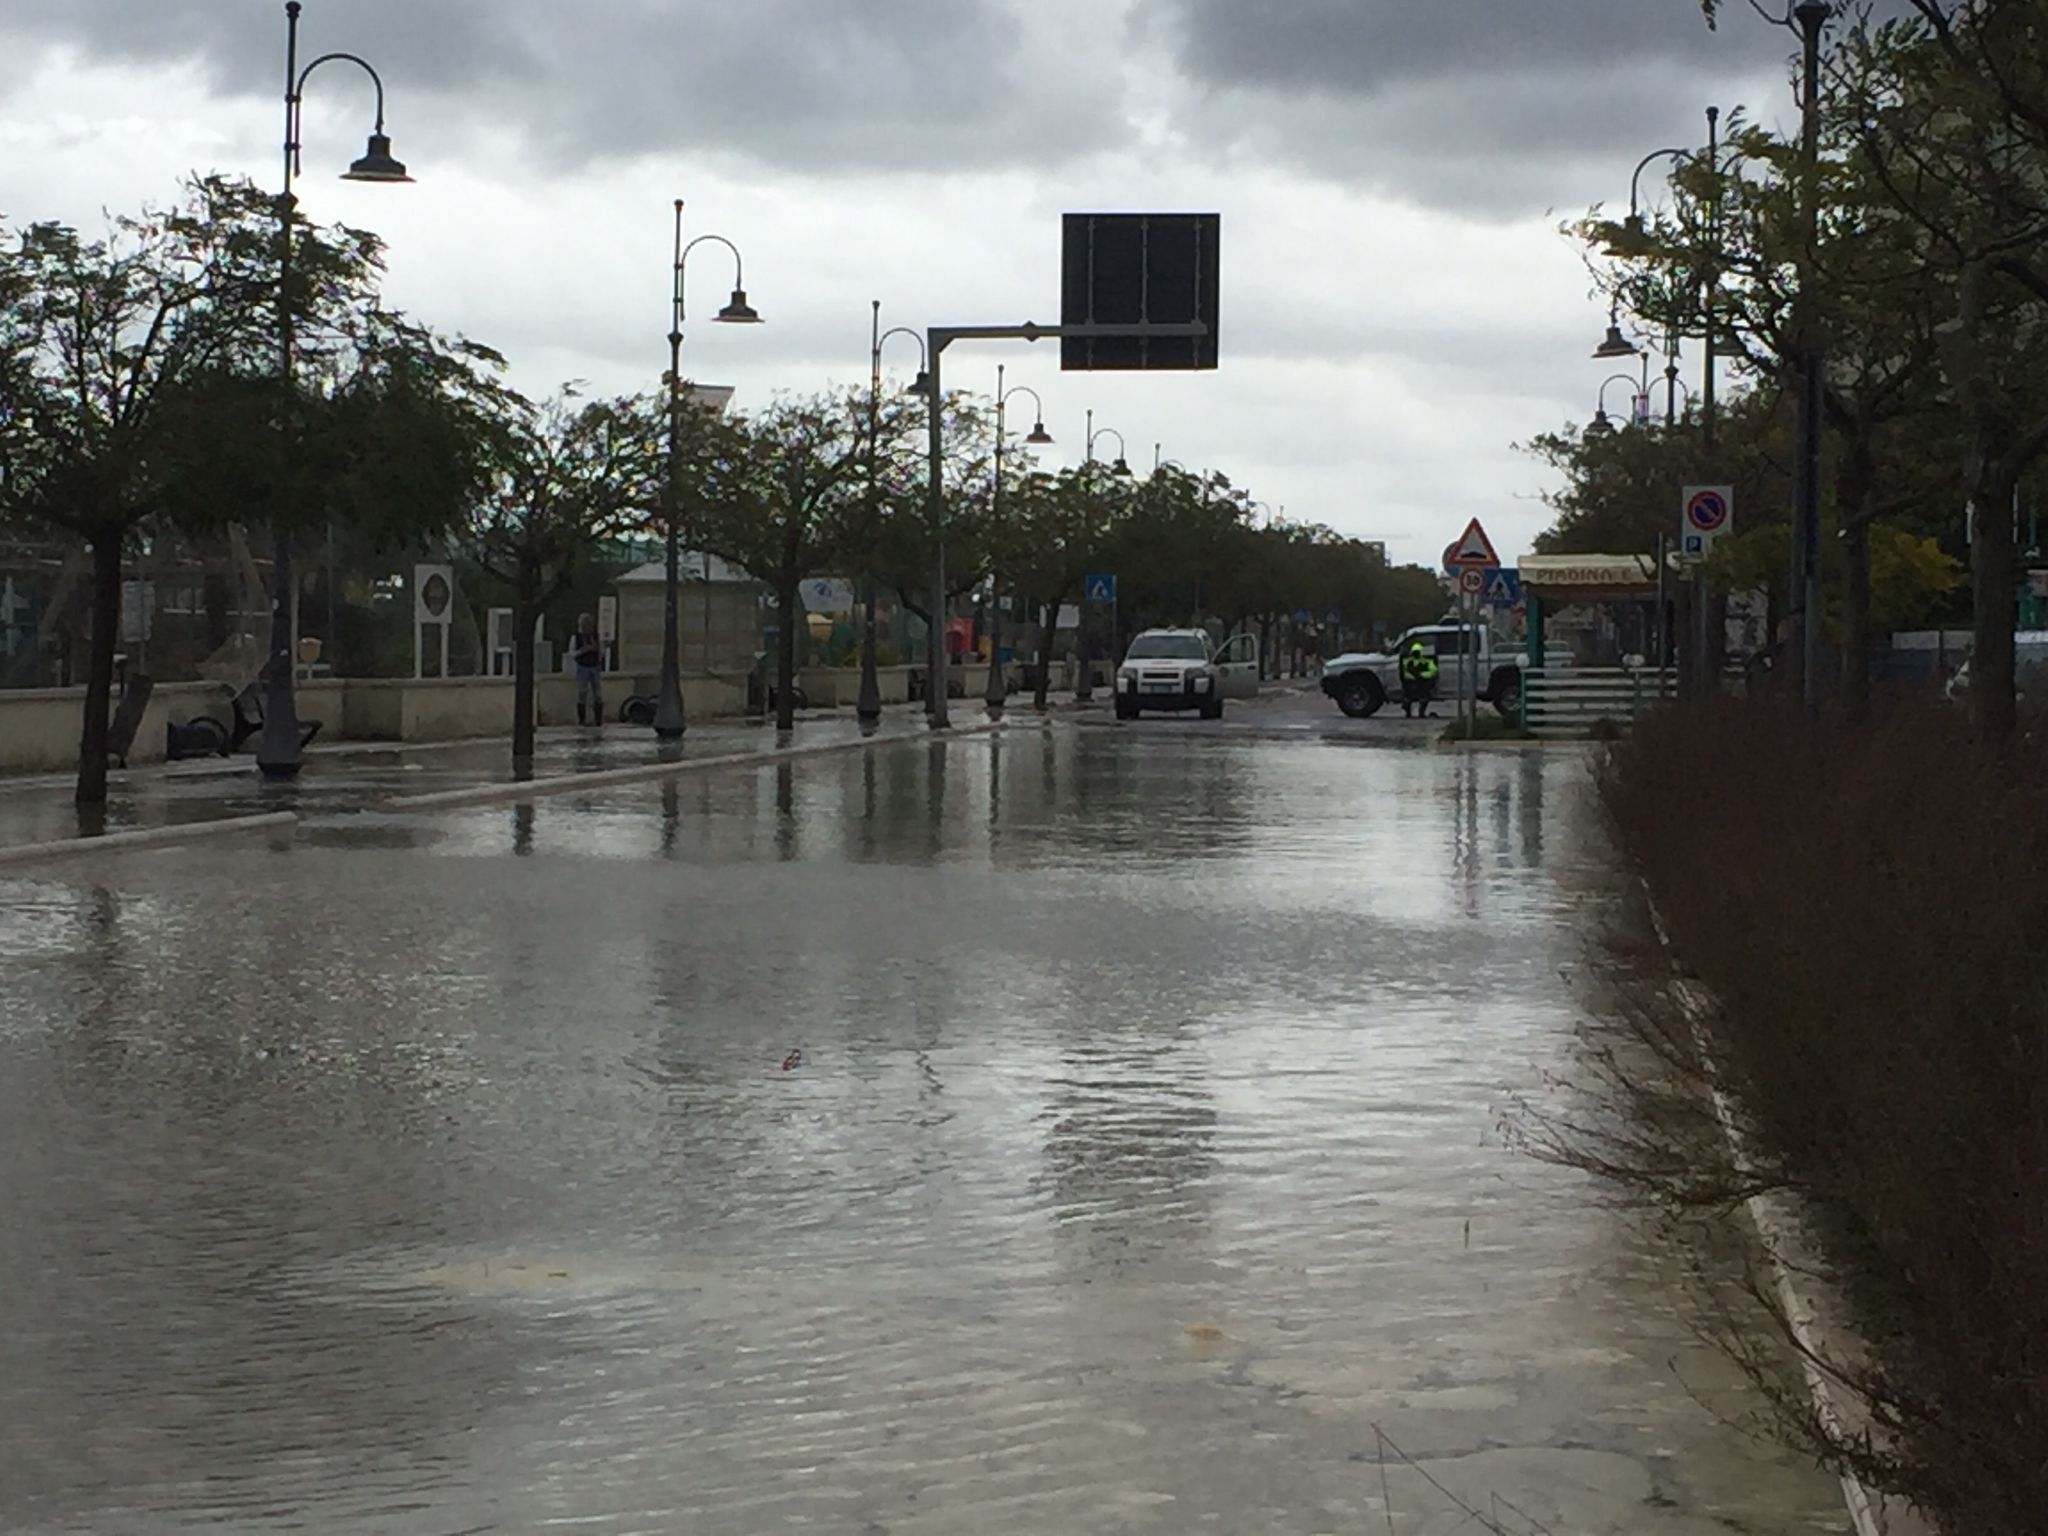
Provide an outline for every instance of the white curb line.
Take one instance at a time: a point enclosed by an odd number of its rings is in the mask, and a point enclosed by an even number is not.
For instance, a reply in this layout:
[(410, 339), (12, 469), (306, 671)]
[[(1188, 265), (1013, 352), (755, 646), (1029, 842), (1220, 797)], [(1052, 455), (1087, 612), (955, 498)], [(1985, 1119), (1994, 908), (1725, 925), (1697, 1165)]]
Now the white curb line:
[(930, 734), (890, 733), (778, 750), (727, 754), (552, 777), (510, 784), (497, 784), (400, 797), (383, 803), (384, 810), (432, 810), (523, 803), (540, 798), (655, 780), (694, 772), (733, 767), (762, 766), (797, 759), (864, 750), (881, 745), (942, 742), (997, 730), (997, 721)]
[[(1821, 1423), (1833, 1434), (1847, 1436), (1836, 1386), (1820, 1363), (1829, 1358), (1822, 1348), (1819, 1312), (1799, 1290), (1786, 1255), (1800, 1245), (1799, 1232), (1782, 1194), (1759, 1193), (1744, 1200), (1744, 1208), (1768, 1256), (1778, 1301), (1792, 1333), (1811, 1402)], [(1908, 1517), (1895, 1527), (1885, 1497), (1873, 1493), (1855, 1475), (1846, 1471), (1838, 1474), (1847, 1509), (1858, 1536), (1901, 1536), (1926, 1529), (1910, 1511), (1901, 1511)], [(1704, 1059), (1712, 1060), (1704, 1025), (1709, 1006), (1701, 990), (1680, 973), (1663, 918), (1652, 899), (1650, 906), (1651, 923), (1672, 971), (1672, 989)], [(1739, 1168), (1750, 1167), (1743, 1136), (1730, 1101), (1717, 1082), (1710, 1089), (1715, 1115)]]
[(225, 834), (295, 826), (300, 818), (293, 812), (276, 812), (248, 816), (181, 823), (175, 825), (0, 847), (0, 866), (57, 860), (109, 851), (178, 845)]

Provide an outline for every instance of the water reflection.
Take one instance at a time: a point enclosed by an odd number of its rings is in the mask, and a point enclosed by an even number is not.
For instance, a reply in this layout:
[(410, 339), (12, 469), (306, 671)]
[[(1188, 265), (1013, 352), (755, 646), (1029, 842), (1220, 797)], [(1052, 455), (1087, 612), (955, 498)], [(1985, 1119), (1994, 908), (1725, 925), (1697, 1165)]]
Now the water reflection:
[[(10, 1531), (529, 1531), (560, 1523), (623, 1531), (1247, 1530), (1289, 1536), (1380, 1528), (1361, 1462), (1376, 1421), (1434, 1465), (1508, 1494), (1556, 1530), (1825, 1529), (1828, 1483), (1736, 1437), (1740, 1383), (1704, 1409), (1672, 1371), (1679, 1291), (1575, 1182), (1490, 1144), (1500, 1094), (1566, 1064), (1576, 1005), (1554, 965), (1574, 945), (1575, 768), (1546, 759), (1236, 745), (1052, 728), (1038, 740), (945, 739), (544, 801), (437, 818), (418, 848), (331, 839), (267, 860), (217, 847), (0, 883), (0, 1435), (0, 1527)], [(1398, 1529), (1428, 1530), (1440, 1510), (1406, 1506)], [(1589, 1518), (1586, 1489), (1628, 1506)]]

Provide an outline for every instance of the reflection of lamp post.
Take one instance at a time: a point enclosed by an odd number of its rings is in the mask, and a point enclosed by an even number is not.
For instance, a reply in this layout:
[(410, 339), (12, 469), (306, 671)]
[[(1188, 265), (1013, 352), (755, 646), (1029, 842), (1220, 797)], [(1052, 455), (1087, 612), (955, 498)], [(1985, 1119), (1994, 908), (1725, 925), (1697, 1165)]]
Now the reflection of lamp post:
[(1034, 425), (1023, 441), (1033, 447), (1052, 445), (1054, 440), (1045, 429), (1043, 403), (1037, 391), (1026, 384), (1004, 389), (1004, 366), (998, 365), (995, 409), (994, 470), (991, 500), (990, 583), (991, 637), (987, 680), (983, 700), (991, 713), (1000, 712), (1007, 695), (1001, 667), (1001, 600), (999, 571), (1006, 403), (1011, 394), (1030, 394), (1035, 406)]
[[(881, 361), (884, 344), (895, 335), (908, 336), (919, 344), (921, 365), (924, 357), (924, 340), (917, 332), (909, 327), (895, 327), (884, 333), (880, 326), (880, 299), (871, 300), (871, 384), (869, 402), (869, 435), (868, 492), (871, 539), (874, 533), (878, 514), (878, 479), (879, 394), (881, 382)], [(882, 711), (877, 663), (876, 582), (871, 552), (864, 578), (864, 613), (861, 641), (860, 664), (861, 674), (855, 710), (859, 720), (871, 723), (879, 719)], [(909, 392), (918, 395), (929, 391), (929, 377), (922, 367)]]
[[(665, 540), (664, 619), (663, 649), (653, 726), (656, 736), (666, 742), (680, 738), (685, 732), (685, 711), (680, 678), (680, 598), (678, 485), (680, 474), (683, 387), (680, 374), (680, 350), (683, 338), (685, 275), (688, 252), (705, 241), (721, 244), (732, 253), (735, 263), (735, 281), (729, 302), (714, 318), (722, 323), (757, 324), (762, 319), (747, 301), (739, 251), (726, 237), (713, 234), (696, 237), (686, 245), (683, 240), (684, 201), (678, 198), (674, 205), (675, 229), (672, 271), (669, 390), (669, 452), (664, 497)], [(708, 592), (709, 562), (707, 554), (705, 574)]]
[[(405, 166), (392, 157), (390, 142), (384, 131), (384, 95), (381, 79), (373, 67), (356, 55), (336, 52), (320, 55), (300, 70), (298, 63), (299, 0), (289, 0), (285, 8), (288, 21), (283, 189), (277, 205), (280, 225), (278, 312), (281, 378), (288, 407), (295, 385), (295, 339), (292, 290), (295, 210), (294, 180), (300, 168), (301, 107), (304, 85), (314, 70), (331, 60), (358, 64), (370, 77), (376, 90), (376, 118), (364, 155), (352, 163), (342, 179), (378, 183), (411, 182)], [(269, 778), (293, 778), (302, 766), (302, 745), (295, 698), (292, 648), (293, 584), (289, 522), (281, 506), (274, 531), (272, 626), (264, 699), (264, 717), (256, 758), (260, 771)]]

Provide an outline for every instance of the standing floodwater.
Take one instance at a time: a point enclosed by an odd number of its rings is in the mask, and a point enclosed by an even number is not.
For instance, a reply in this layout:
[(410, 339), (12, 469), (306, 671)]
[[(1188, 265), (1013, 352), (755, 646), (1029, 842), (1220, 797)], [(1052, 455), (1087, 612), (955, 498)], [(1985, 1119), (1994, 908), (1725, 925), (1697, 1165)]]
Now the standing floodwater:
[[(1034, 729), (431, 818), (325, 813), (286, 851), (220, 843), (0, 878), (0, 1528), (10, 1533), (543, 1531), (928, 1533), (1363, 1532), (1385, 1529), (1375, 1424), (1462, 1498), (1502, 1497), (1561, 1533), (1819, 1532), (1844, 1526), (1831, 1481), (1742, 1433), (1759, 1404), (1695, 1330), (1680, 1280), (1578, 1176), (1500, 1146), (1502, 1102), (1568, 1064), (1585, 863), (1583, 765), (1571, 754), (1458, 755)], [(1413, 1471), (1389, 1474), (1398, 1530), (1449, 1532), (1464, 1516)]]

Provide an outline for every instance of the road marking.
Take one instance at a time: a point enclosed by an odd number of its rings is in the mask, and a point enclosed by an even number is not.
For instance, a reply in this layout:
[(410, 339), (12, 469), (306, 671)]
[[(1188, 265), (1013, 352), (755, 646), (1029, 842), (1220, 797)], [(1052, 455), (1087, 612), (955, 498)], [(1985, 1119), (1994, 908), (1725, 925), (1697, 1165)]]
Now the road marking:
[(219, 835), (298, 825), (299, 817), (293, 812), (275, 812), (248, 816), (179, 823), (175, 825), (0, 847), (0, 866), (59, 860), (107, 851), (180, 845)]
[(523, 803), (545, 797), (649, 781), (696, 772), (722, 768), (769, 765), (795, 759), (858, 751), (881, 745), (942, 741), (992, 732), (998, 729), (999, 722), (987, 722), (963, 728), (926, 734), (890, 733), (764, 752), (733, 753), (531, 780), (520, 783), (489, 785), (400, 797), (384, 802), (382, 809), (407, 811), (444, 809)]

